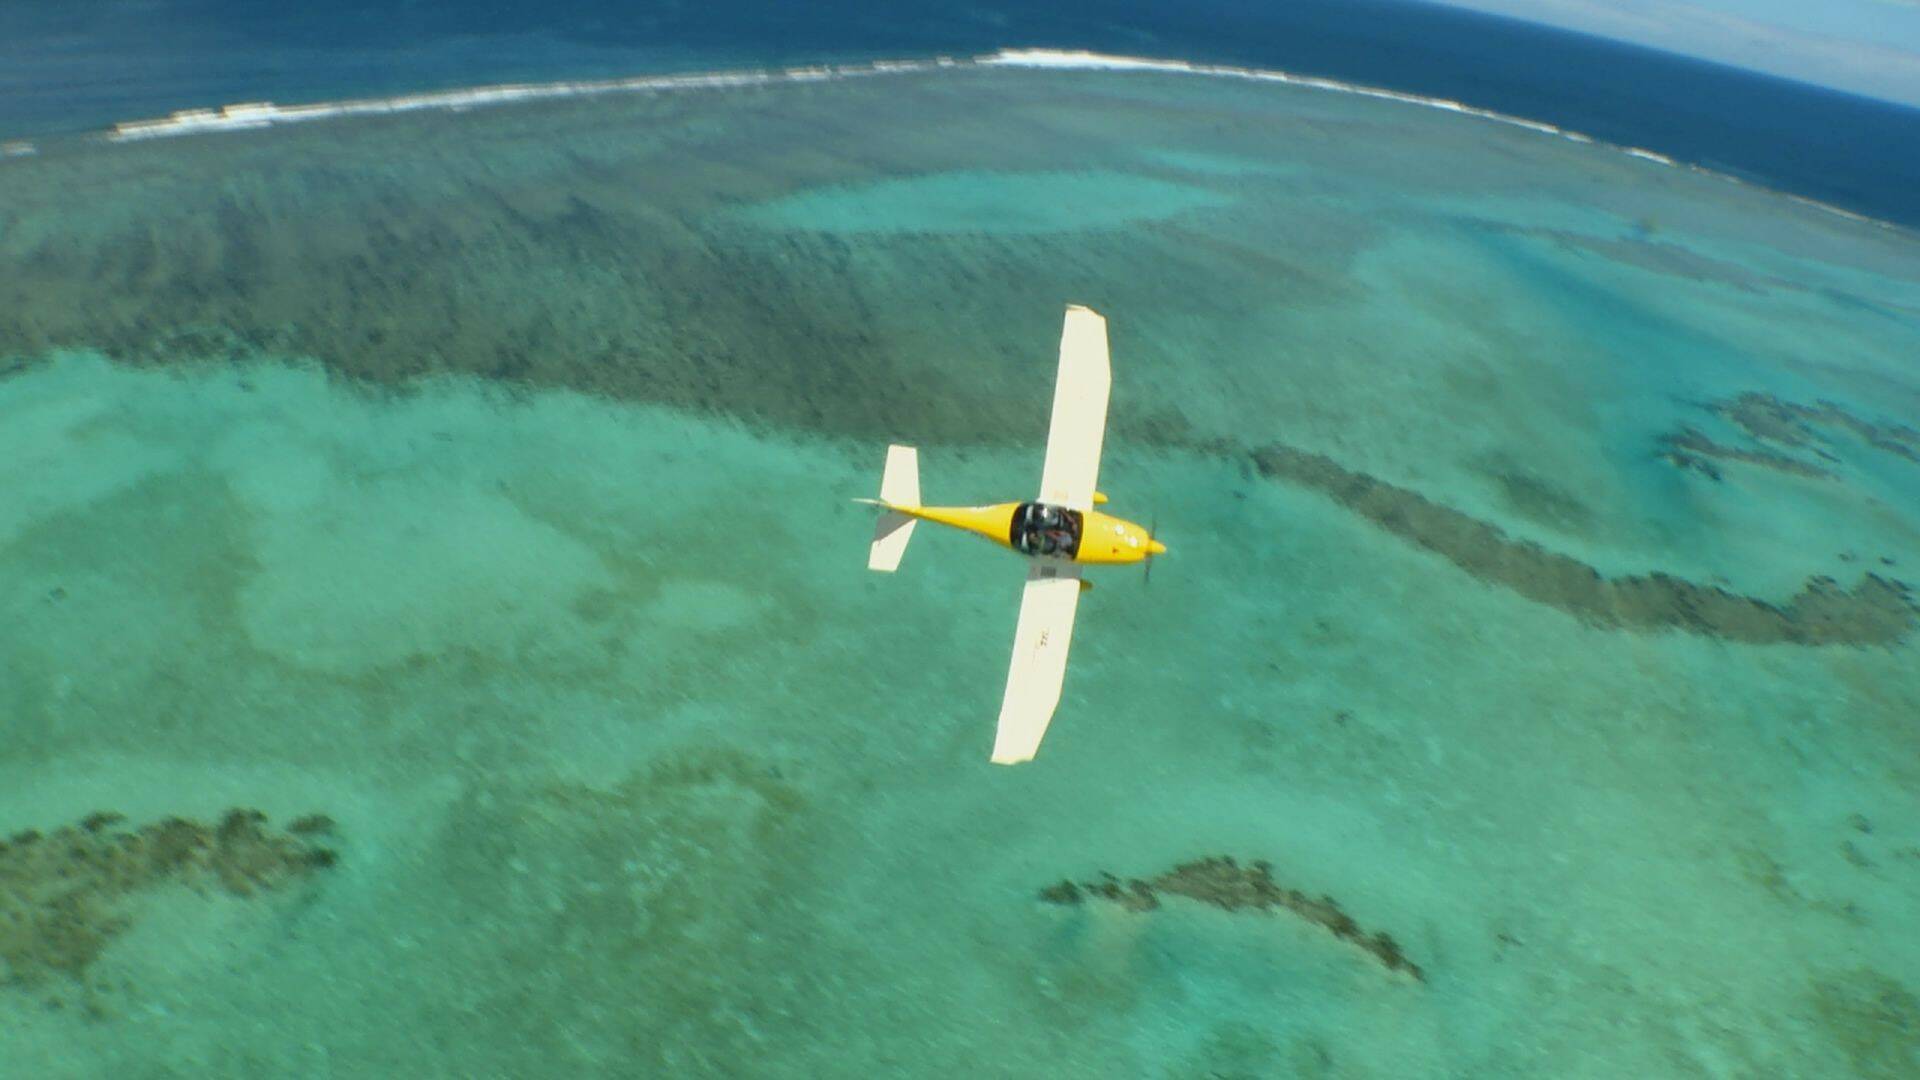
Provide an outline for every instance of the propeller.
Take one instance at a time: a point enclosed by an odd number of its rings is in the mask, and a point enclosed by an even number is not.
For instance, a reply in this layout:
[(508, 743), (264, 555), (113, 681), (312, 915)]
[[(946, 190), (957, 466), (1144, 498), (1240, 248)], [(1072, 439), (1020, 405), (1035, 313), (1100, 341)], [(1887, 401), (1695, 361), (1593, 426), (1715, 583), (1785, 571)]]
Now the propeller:
[(1149, 547), (1148, 553), (1143, 560), (1143, 586), (1150, 585), (1151, 577), (1151, 569), (1154, 556), (1151, 551), (1151, 546), (1157, 533), (1157, 512), (1150, 522), (1147, 539)]

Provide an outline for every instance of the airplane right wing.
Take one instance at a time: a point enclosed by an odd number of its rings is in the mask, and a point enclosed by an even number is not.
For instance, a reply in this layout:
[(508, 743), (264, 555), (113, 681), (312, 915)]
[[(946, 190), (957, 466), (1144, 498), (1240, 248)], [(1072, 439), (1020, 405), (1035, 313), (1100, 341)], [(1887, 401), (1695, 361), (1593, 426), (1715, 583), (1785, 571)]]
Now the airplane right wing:
[(991, 760), (997, 764), (1015, 764), (1031, 760), (1039, 747), (1061, 696), (1066, 665), (1081, 584), (1079, 567), (1071, 563), (1036, 560), (1030, 567), (1019, 614), (1012, 659)]

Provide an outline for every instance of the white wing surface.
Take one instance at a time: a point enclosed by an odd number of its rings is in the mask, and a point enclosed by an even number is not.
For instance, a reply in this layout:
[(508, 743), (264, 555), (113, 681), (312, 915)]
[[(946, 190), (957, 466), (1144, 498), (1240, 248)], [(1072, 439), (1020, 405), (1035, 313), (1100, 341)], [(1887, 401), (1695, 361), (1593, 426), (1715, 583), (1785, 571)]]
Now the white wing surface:
[(991, 760), (997, 764), (1016, 764), (1033, 759), (1060, 699), (1081, 583), (1079, 567), (1067, 562), (1037, 561), (1031, 565), (1023, 593), (1010, 669)]
[(1085, 307), (1076, 305), (1067, 307), (1060, 349), (1059, 365), (1039, 501), (1083, 511), (1092, 509), (1104, 436), (1111, 378), (1105, 318)]

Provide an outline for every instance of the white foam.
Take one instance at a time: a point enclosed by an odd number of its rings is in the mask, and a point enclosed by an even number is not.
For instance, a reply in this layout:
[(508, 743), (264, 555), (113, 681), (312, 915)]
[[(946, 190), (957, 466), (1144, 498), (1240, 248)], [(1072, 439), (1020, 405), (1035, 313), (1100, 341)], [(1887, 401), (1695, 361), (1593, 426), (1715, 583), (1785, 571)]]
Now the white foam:
[(1005, 49), (977, 60), (980, 65), (1031, 67), (1068, 70), (1156, 71), (1273, 82), (1352, 94), (1439, 109), (1505, 123), (1548, 134), (1565, 135), (1569, 133), (1553, 125), (1471, 106), (1461, 102), (1276, 70), (1102, 54), (1083, 51), (1040, 49)]
[(622, 79), (498, 85), (370, 99), (359, 99), (283, 106), (270, 102), (251, 102), (226, 105), (216, 109), (179, 110), (164, 118), (117, 122), (105, 135), (114, 142), (213, 132), (238, 131), (321, 119), (442, 109), (452, 111), (519, 102), (622, 93), (663, 92), (805, 82), (925, 70), (952, 65), (952, 60), (926, 61), (881, 61), (866, 65), (797, 67), (774, 71), (731, 71), (634, 77)]
[(38, 153), (37, 148), (32, 142), (23, 140), (0, 142), (0, 158), (30, 156)]
[(1635, 147), (1623, 147), (1624, 152), (1630, 156), (1654, 162), (1671, 167), (1675, 167), (1679, 164), (1672, 158), (1655, 152)]

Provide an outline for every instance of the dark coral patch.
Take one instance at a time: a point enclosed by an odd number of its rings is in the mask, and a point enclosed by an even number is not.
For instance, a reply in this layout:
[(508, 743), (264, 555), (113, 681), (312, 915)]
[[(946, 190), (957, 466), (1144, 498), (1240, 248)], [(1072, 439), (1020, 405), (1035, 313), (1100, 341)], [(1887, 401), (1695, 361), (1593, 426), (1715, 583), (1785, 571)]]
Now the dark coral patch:
[[(1811, 406), (1782, 400), (1767, 394), (1752, 392), (1704, 406), (1721, 419), (1734, 426), (1761, 449), (1751, 449), (1721, 444), (1689, 426), (1661, 437), (1661, 456), (1676, 466), (1693, 469), (1719, 480), (1719, 472), (1706, 459), (1737, 461), (1794, 475), (1827, 479), (1838, 479), (1830, 467), (1841, 460), (1829, 447), (1843, 432), (1876, 450), (1920, 464), (1920, 431), (1903, 424), (1878, 424), (1856, 416), (1829, 400)], [(1824, 464), (1807, 460), (1809, 455)]]
[(1819, 448), (1816, 429), (1837, 429), (1847, 431), (1876, 449), (1920, 464), (1920, 431), (1903, 424), (1876, 424), (1854, 415), (1833, 402), (1823, 400), (1814, 406), (1783, 401), (1768, 394), (1748, 393), (1713, 407), (1719, 415), (1737, 425), (1755, 440), (1811, 450), (1831, 460), (1832, 456)]
[(1161, 894), (1185, 897), (1229, 911), (1283, 909), (1321, 927), (1366, 952), (1388, 969), (1402, 972), (1424, 982), (1424, 970), (1406, 957), (1397, 942), (1386, 932), (1368, 934), (1330, 896), (1312, 897), (1297, 889), (1283, 888), (1272, 879), (1272, 865), (1262, 860), (1243, 867), (1233, 857), (1223, 856), (1186, 862), (1153, 878), (1121, 880), (1104, 871), (1096, 881), (1075, 883), (1067, 879), (1039, 891), (1040, 900), (1057, 905), (1077, 905), (1090, 898), (1111, 902), (1131, 912), (1147, 912), (1161, 907)]
[(1763, 450), (1749, 450), (1719, 443), (1690, 426), (1661, 437), (1662, 456), (1672, 464), (1702, 472), (1717, 481), (1722, 478), (1718, 469), (1706, 463), (1707, 459), (1742, 462), (1792, 475), (1822, 479), (1835, 479), (1834, 474), (1826, 469), (1789, 455)]
[(101, 811), (44, 836), (29, 829), (0, 847), (0, 985), (37, 986), (56, 974), (79, 980), (115, 936), (132, 924), (137, 895), (171, 882), (202, 892), (217, 890), (240, 897), (277, 889), (338, 860), (335, 851), (269, 827), (264, 814), (235, 808), (213, 826), (173, 816), (131, 831), (121, 828), (122, 814)]

